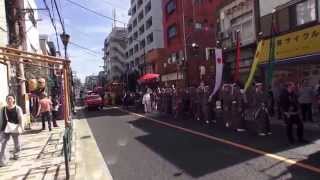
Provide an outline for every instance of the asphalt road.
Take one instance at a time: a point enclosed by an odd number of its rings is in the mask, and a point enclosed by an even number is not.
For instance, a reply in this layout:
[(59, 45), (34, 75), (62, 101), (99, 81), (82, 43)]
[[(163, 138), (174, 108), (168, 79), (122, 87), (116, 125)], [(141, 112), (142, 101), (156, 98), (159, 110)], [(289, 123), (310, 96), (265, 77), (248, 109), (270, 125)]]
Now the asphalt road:
[(267, 156), (228, 144), (170, 127), (151, 120), (121, 111), (117, 109), (105, 109), (101, 111), (96, 111), (84, 112), (94, 136), (113, 177), (116, 180), (189, 180), (193, 179), (206, 180), (216, 180), (233, 179), (237, 180), (292, 179), (303, 180), (320, 179), (320, 135), (319, 131), (306, 131), (306, 137), (313, 142), (305, 145), (299, 144), (290, 147), (286, 142), (283, 126), (272, 126), (273, 131), (273, 135), (266, 137), (260, 137), (248, 132), (234, 132), (221, 126), (211, 127), (200, 125), (196, 122), (188, 121), (178, 121), (172, 120), (167, 117), (155, 117), (161, 122), (165, 122), (173, 125), (221, 139), (236, 143), (255, 149), (263, 151), (298, 162), (315, 169), (313, 170), (288, 163), (269, 156)]

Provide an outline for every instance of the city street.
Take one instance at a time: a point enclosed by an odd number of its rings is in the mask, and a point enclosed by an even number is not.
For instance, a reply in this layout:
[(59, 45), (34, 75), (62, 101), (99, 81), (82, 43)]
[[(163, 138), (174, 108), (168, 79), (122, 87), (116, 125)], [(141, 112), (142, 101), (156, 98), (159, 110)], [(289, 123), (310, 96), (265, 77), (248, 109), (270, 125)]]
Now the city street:
[(286, 142), (284, 127), (277, 125), (272, 125), (273, 135), (266, 137), (258, 137), (251, 133), (245, 132), (237, 133), (218, 125), (214, 127), (207, 127), (191, 121), (178, 121), (163, 117), (159, 117), (154, 114), (146, 118), (140, 115), (129, 113), (120, 109), (114, 108), (105, 108), (104, 110), (98, 111), (84, 111), (82, 112), (88, 120), (89, 125), (101, 152), (110, 170), (113, 179), (120, 180), (154, 180), (177, 179), (185, 180), (194, 179), (208, 180), (217, 179), (257, 179), (261, 180), (266, 179), (319, 179), (320, 175), (320, 140), (319, 142), (320, 134), (307, 129), (306, 137), (313, 142), (307, 145), (299, 144), (290, 147)]

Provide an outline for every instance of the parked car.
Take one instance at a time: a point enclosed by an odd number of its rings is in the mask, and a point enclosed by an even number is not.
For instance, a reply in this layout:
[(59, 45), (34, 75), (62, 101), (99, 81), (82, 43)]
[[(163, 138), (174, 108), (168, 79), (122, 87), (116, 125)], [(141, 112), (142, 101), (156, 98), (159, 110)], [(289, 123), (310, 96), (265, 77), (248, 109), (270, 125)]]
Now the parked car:
[(104, 105), (104, 103), (102, 97), (100, 95), (93, 93), (88, 94), (85, 98), (84, 101), (85, 108), (89, 109), (91, 108), (102, 109)]

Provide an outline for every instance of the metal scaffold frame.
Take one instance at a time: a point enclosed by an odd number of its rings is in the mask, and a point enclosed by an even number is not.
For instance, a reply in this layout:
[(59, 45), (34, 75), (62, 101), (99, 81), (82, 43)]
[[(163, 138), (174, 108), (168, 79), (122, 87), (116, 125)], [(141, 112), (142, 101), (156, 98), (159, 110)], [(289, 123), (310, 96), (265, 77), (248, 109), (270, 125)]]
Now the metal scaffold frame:
[[(13, 62), (18, 64), (22, 63), (23, 64), (28, 64), (34, 66), (39, 66), (45, 68), (52, 69), (52, 68), (61, 70), (63, 75), (63, 83), (64, 107), (63, 106), (64, 111), (64, 115), (65, 127), (69, 127), (71, 122), (70, 116), (71, 114), (70, 106), (71, 104), (70, 94), (71, 90), (70, 76), (71, 70), (70, 65), (70, 61), (66, 59), (59, 58), (51, 56), (42, 55), (28, 52), (12, 48), (4, 47), (0, 47), (0, 60), (2, 60), (6, 62)], [(42, 63), (46, 63), (52, 65), (57, 65), (63, 68), (58, 68), (40, 65), (38, 65)]]

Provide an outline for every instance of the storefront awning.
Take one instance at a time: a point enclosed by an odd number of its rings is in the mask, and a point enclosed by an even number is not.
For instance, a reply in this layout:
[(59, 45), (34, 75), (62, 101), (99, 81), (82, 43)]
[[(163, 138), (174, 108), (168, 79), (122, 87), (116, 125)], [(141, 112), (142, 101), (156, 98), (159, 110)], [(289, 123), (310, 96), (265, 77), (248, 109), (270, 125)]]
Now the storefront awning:
[(159, 78), (160, 75), (159, 74), (155, 74), (149, 73), (150, 74), (146, 74), (139, 78), (138, 80), (140, 83), (154, 80)]

